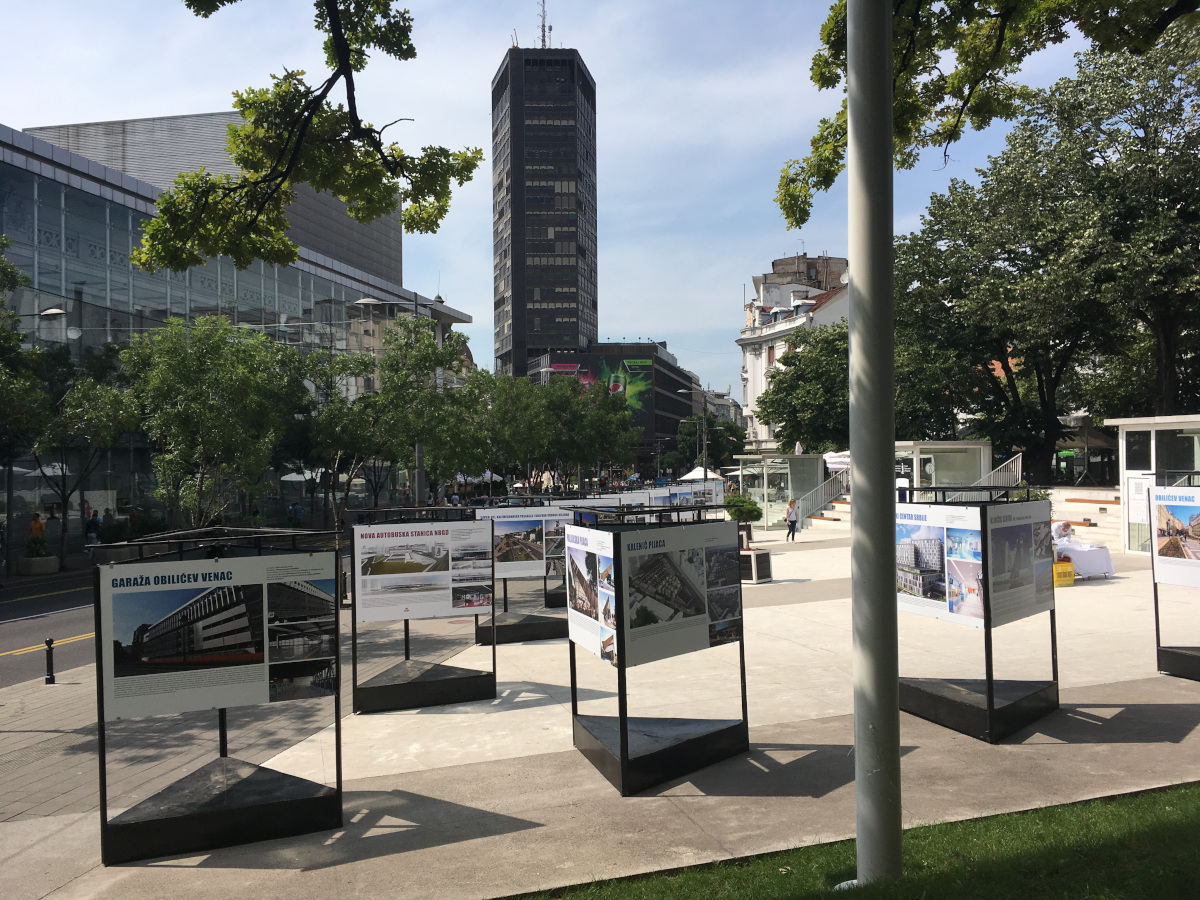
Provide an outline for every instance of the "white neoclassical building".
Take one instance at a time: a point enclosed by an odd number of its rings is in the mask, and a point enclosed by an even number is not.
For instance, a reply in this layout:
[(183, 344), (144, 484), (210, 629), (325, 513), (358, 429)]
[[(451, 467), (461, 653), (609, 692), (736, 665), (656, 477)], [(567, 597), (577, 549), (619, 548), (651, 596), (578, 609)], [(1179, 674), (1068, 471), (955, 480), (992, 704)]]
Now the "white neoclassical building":
[(753, 278), (755, 297), (746, 307), (746, 321), (736, 342), (742, 350), (743, 409), (747, 431), (746, 449), (748, 453), (776, 451), (773, 423), (759, 421), (757, 409), (758, 398), (767, 387), (769, 374), (786, 349), (785, 339), (798, 329), (835, 323), (848, 317), (848, 290), (842, 279), (847, 271), (847, 259), (824, 255), (810, 258), (803, 254), (773, 261), (772, 272)]

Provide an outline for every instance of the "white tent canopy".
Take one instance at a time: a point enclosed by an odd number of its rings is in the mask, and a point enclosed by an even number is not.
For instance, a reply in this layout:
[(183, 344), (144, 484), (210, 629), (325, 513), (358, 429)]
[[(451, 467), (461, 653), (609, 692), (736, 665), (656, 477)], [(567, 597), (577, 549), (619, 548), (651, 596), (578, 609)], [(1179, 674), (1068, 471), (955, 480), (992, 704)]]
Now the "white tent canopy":
[(322, 469), (317, 471), (305, 470), (301, 473), (290, 473), (280, 477), (279, 481), (296, 482), (300, 482), (314, 480), (318, 480), (324, 470)]
[(722, 480), (723, 476), (709, 469), (706, 473), (703, 467), (697, 467), (679, 479), (681, 481), (695, 481)]
[[(56, 462), (44, 465), (38, 469), (24, 472), (30, 476), (38, 476), (47, 478), (58, 477), (71, 474), (69, 468)], [(14, 467), (14, 474), (20, 474), (21, 470)]]
[(846, 471), (850, 468), (850, 451), (844, 451), (840, 452), (829, 452), (823, 455), (826, 465), (830, 472)]

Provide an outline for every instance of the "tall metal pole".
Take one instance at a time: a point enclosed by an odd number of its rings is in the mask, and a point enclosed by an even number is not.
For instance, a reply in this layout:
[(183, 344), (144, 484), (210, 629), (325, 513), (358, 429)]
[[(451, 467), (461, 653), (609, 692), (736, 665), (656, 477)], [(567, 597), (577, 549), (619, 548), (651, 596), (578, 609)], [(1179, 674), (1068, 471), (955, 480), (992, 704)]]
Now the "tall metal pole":
[(899, 738), (897, 624), (895, 576), (893, 253), (892, 0), (847, 0), (848, 165), (850, 349), (849, 367), (852, 529), (851, 534), (856, 811), (858, 884), (901, 875), (901, 796)]

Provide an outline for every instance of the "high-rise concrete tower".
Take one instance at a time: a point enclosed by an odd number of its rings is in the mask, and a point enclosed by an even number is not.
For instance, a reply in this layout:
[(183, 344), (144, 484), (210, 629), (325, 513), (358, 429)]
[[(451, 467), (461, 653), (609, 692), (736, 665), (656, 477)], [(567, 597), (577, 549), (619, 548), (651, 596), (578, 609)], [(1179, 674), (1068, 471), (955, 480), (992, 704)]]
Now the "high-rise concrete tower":
[(597, 340), (596, 175), (595, 84), (578, 52), (571, 49), (531, 49), (512, 47), (492, 82), (495, 370), (497, 374), (527, 375), (529, 360), (556, 350), (582, 350)]

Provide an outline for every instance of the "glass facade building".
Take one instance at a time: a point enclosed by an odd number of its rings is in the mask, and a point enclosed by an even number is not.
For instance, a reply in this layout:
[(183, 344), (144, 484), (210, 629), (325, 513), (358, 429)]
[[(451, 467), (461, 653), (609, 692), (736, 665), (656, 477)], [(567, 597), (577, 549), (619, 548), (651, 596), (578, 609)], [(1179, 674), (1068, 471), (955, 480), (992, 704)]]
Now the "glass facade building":
[[(302, 246), (298, 262), (284, 267), (256, 263), (239, 272), (229, 259), (218, 258), (182, 273), (145, 273), (133, 265), (129, 256), (140, 242), (143, 226), (152, 217), (159, 188), (27, 134), (0, 126), (0, 231), (14, 242), (6, 254), (31, 280), (9, 302), (30, 342), (69, 345), (75, 355), (128, 341), (132, 334), (162, 325), (170, 315), (187, 319), (221, 313), (239, 325), (258, 328), (287, 343), (341, 350), (366, 350), (376, 345), (382, 317), (405, 311), (434, 316), (444, 327), (471, 321), (469, 316), (421, 296), (393, 282)], [(384, 302), (367, 307), (356, 303), (367, 296)], [(40, 316), (48, 309), (63, 309), (66, 315)]]
[[(431, 300), (399, 285), (399, 225), (361, 226), (350, 221), (335, 198), (314, 194), (289, 209), (300, 258), (290, 266), (254, 264), (239, 272), (229, 259), (218, 258), (181, 273), (143, 273), (129, 259), (153, 213), (160, 187), (30, 134), (0, 125), (0, 231), (14, 242), (5, 254), (30, 280), (4, 301), (17, 314), (27, 346), (68, 346), (75, 359), (111, 344), (122, 346), (134, 334), (164, 325), (169, 316), (191, 319), (218, 313), (239, 325), (262, 330), (273, 338), (304, 350), (379, 351), (383, 326), (400, 314), (434, 318), (440, 335), (472, 318), (436, 298)], [(129, 434), (108, 455), (62, 512), (75, 517), (83, 510), (83, 497), (97, 510), (157, 509), (149, 449), (141, 435)], [(52, 500), (38, 476), (36, 460), (17, 459), (13, 510), (49, 509)], [(265, 516), (282, 519), (283, 503), (300, 498), (315, 502), (302, 485), (276, 481), (275, 493), (259, 499)], [(172, 167), (160, 157), (183, 161), (166, 145), (157, 156), (148, 140), (140, 153), (168, 172)], [(180, 129), (225, 125), (216, 116), (181, 117)], [(122, 126), (130, 123), (101, 123), (97, 126), (62, 126), (75, 132), (101, 126)], [(0, 490), (0, 514), (9, 511)], [(371, 378), (358, 386), (372, 391)]]
[(597, 340), (596, 189), (596, 126), (595, 83), (577, 51), (569, 49), (530, 49), (511, 47), (492, 82), (494, 273), (494, 349), (496, 373), (523, 376), (529, 372), (529, 361), (554, 351), (582, 351)]

